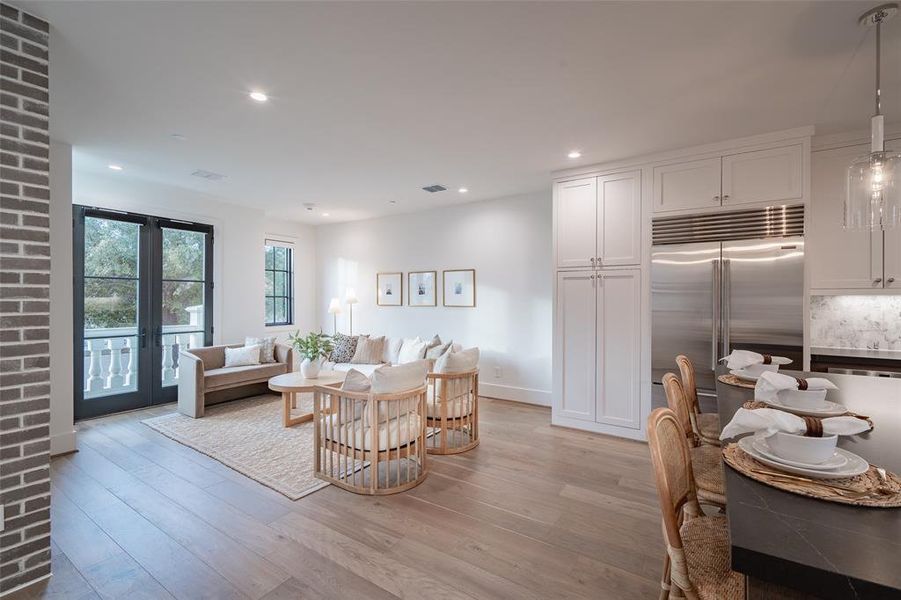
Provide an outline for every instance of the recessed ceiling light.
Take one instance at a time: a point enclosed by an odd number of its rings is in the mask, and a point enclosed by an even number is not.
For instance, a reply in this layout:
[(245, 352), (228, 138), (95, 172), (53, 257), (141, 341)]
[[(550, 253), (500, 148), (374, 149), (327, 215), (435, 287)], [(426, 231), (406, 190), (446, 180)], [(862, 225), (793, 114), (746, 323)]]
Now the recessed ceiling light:
[(464, 194), (468, 192), (469, 191), (468, 188), (464, 187), (460, 187), (458, 190), (458, 193)]
[(257, 102), (262, 103), (267, 101), (268, 97), (265, 93), (258, 91), (254, 91), (249, 94), (250, 98)]
[(568, 158), (574, 159), (579, 158), (583, 155), (582, 154), (581, 152), (577, 150), (573, 150), (568, 153)]
[(123, 167), (119, 165), (115, 164), (109, 164), (108, 167), (111, 170), (118, 171), (122, 171)]

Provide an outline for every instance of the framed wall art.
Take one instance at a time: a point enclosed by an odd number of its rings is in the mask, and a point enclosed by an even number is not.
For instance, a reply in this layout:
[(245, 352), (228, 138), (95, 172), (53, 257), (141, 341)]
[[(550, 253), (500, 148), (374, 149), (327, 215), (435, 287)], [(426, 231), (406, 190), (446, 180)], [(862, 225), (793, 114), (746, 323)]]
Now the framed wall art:
[(447, 307), (476, 307), (475, 269), (461, 269), (459, 270), (447, 270), (443, 271), (443, 304)]
[(387, 273), (377, 273), (377, 306), (403, 306), (403, 272), (389, 272)]
[(420, 307), (429, 306), (433, 307), (437, 305), (436, 298), (437, 298), (436, 285), (437, 271), (427, 271), (423, 272), (408, 272), (408, 305), (412, 307)]

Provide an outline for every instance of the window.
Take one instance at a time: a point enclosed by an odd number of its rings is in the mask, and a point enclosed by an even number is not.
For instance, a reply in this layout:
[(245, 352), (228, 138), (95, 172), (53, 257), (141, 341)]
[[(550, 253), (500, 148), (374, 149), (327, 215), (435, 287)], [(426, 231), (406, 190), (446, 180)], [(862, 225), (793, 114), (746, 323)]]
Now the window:
[(270, 326), (293, 325), (293, 248), (291, 243), (272, 240), (266, 240), (265, 253), (265, 325)]

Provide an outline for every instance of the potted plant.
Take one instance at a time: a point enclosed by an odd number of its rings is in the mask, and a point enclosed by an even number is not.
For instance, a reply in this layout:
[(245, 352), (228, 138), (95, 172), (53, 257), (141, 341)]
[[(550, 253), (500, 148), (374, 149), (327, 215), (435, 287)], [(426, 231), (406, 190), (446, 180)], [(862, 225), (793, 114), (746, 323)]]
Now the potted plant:
[(305, 336), (301, 336), (297, 330), (293, 335), (289, 336), (289, 341), (298, 353), (303, 359), (300, 367), (303, 377), (309, 379), (318, 377), (322, 359), (326, 358), (333, 350), (333, 344), (330, 337), (327, 334), (311, 332)]

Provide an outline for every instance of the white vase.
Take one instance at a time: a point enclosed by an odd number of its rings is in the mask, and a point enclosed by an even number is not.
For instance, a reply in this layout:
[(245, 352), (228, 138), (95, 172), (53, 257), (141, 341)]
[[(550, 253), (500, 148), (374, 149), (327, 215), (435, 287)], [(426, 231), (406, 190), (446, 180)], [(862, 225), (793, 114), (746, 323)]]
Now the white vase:
[(302, 375), (305, 379), (312, 379), (318, 377), (320, 370), (320, 359), (312, 360), (306, 358), (301, 362), (300, 368)]

